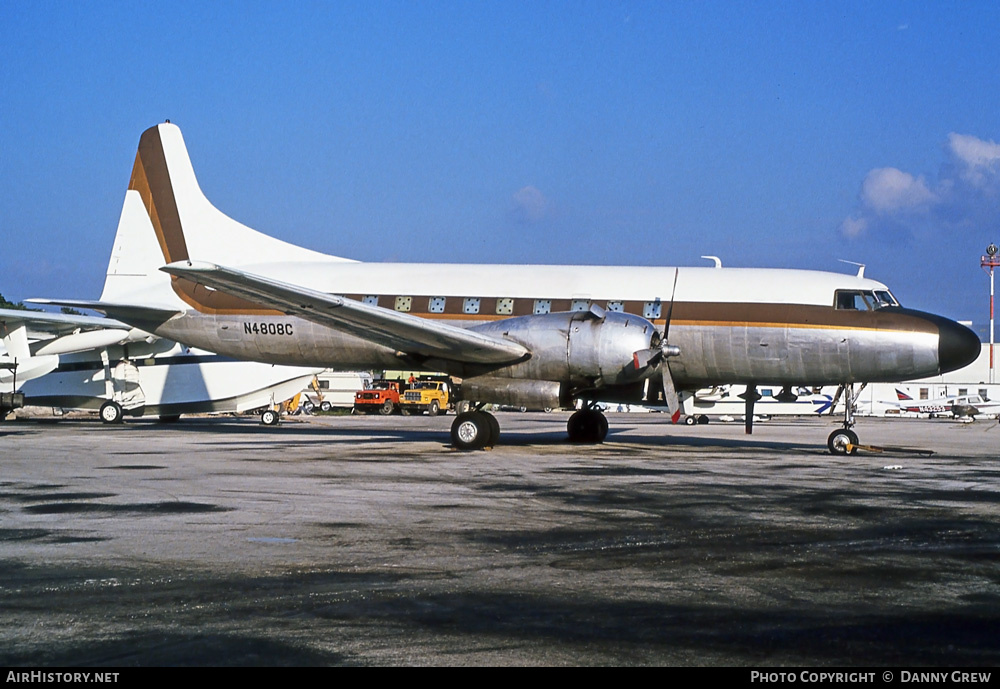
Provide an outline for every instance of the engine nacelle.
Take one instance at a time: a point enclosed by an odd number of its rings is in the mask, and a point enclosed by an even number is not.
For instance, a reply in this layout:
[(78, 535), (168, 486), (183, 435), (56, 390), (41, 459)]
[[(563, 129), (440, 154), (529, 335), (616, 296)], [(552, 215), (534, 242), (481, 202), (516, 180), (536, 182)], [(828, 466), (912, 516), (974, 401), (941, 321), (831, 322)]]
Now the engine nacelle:
[(650, 374), (648, 369), (635, 367), (634, 353), (659, 346), (660, 334), (651, 322), (635, 315), (594, 309), (584, 312), (564, 312), (517, 317), (476, 326), (475, 330), (518, 342), (530, 350), (530, 358), (525, 361), (490, 373), (490, 377), (554, 381), (566, 384), (573, 388), (601, 388), (632, 384)]

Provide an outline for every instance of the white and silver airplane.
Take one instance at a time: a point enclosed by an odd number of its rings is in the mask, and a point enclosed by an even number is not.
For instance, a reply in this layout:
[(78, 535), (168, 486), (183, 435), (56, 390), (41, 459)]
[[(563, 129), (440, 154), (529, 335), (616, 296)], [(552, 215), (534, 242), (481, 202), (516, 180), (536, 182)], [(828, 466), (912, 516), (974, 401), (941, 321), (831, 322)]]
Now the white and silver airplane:
[[(141, 137), (100, 302), (47, 301), (96, 309), (158, 335), (223, 354), (258, 361), (347, 369), (403, 368), (442, 371), (461, 379), (465, 400), (536, 408), (585, 406), (569, 418), (570, 440), (600, 443), (609, 427), (596, 402), (665, 404), (675, 422), (680, 413), (677, 391), (723, 384), (748, 384), (748, 418), (752, 418), (753, 392), (758, 382), (791, 386), (901, 381), (961, 368), (979, 355), (980, 343), (973, 331), (948, 319), (901, 307), (884, 284), (856, 275), (800, 270), (616, 266), (392, 264), (390, 270), (301, 248), (254, 231), (215, 209), (200, 189), (179, 128), (167, 122), (148, 129)], [(456, 418), (450, 433), (455, 447), (472, 450), (495, 444), (500, 429), (495, 417), (476, 407)], [(827, 440), (832, 452), (846, 453), (857, 440), (848, 402), (843, 426)]]
[(0, 393), (20, 391), (22, 404), (65, 409), (98, 410), (102, 421), (109, 424), (122, 422), (125, 416), (158, 416), (163, 420), (174, 420), (184, 413), (239, 412), (266, 407), (260, 420), (272, 424), (278, 422), (273, 404), (289, 399), (306, 386), (321, 369), (256, 363), (189, 348), (109, 318), (0, 309)]

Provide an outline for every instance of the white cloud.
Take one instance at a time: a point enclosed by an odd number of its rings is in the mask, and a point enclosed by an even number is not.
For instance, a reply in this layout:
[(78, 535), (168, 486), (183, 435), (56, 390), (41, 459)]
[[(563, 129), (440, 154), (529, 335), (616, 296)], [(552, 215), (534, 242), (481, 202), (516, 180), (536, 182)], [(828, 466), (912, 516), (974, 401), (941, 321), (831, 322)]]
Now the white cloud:
[(974, 186), (981, 187), (991, 180), (995, 181), (1000, 171), (1000, 145), (992, 141), (986, 141), (973, 136), (950, 133), (948, 140), (948, 150), (960, 166), (962, 178)]
[(864, 233), (868, 226), (868, 221), (862, 217), (849, 217), (842, 222), (841, 229), (842, 234), (851, 238), (856, 237)]
[(551, 205), (542, 192), (533, 186), (529, 185), (521, 188), (513, 194), (512, 199), (514, 206), (514, 217), (520, 222), (528, 224), (538, 222), (546, 216)]
[(866, 207), (878, 213), (889, 213), (904, 210), (918, 209), (934, 201), (936, 197), (928, 188), (923, 178), (918, 178), (895, 168), (878, 168), (869, 172), (862, 185), (861, 200)]
[(858, 208), (840, 224), (839, 232), (843, 237), (854, 238), (864, 235), (899, 238), (931, 235), (946, 231), (967, 231), (971, 228), (1000, 228), (1000, 204), (996, 201), (1000, 193), (1000, 144), (968, 135), (950, 133), (945, 148), (948, 158), (943, 162), (936, 177), (929, 180), (893, 167), (876, 168), (869, 172), (861, 184)]

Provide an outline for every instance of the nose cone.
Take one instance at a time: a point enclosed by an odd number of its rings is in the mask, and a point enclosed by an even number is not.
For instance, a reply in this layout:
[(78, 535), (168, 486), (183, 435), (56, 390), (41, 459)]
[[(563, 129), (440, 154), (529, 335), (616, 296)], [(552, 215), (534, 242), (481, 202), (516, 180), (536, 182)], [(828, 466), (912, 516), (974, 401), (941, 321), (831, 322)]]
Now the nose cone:
[(970, 329), (953, 321), (942, 318), (938, 324), (939, 334), (939, 365), (941, 373), (953, 371), (964, 367), (972, 363), (980, 355), (982, 346), (978, 336)]

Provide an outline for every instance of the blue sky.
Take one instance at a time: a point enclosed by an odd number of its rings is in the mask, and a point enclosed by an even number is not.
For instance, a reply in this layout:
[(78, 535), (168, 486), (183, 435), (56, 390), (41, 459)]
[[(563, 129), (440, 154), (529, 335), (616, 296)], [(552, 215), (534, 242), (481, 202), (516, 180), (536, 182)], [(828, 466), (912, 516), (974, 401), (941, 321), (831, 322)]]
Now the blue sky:
[(33, 297), (97, 298), (140, 133), (167, 117), (182, 128), (202, 189), (219, 209), (258, 230), (329, 253), (372, 261), (417, 261), (673, 265), (703, 265), (702, 254), (720, 255), (726, 265), (852, 270), (837, 258), (868, 264), (866, 274), (887, 283), (906, 305), (970, 321), (985, 336), (988, 319), (988, 278), (978, 265), (985, 245), (1000, 238), (1000, 4), (993, 2), (468, 2), (6, 2), (0, 10), (0, 292), (14, 300)]

